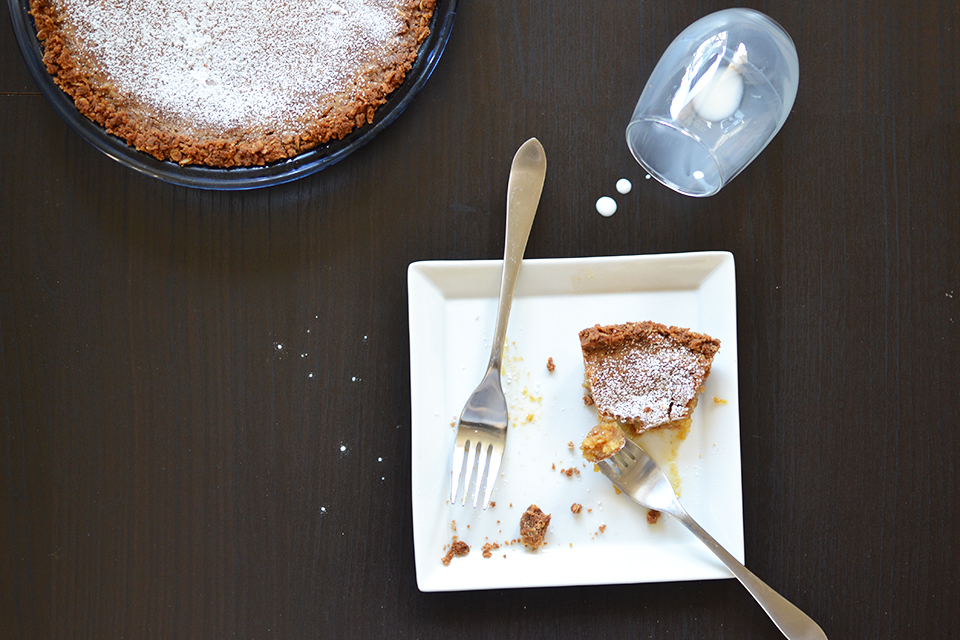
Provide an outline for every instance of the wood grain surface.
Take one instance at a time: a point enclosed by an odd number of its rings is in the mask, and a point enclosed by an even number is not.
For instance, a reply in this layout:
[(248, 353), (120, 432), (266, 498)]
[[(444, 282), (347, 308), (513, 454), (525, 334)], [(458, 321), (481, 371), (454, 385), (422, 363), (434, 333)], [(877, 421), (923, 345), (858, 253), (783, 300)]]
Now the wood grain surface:
[[(451, 40), (431, 80), (399, 119), (353, 156), (317, 174), (283, 186), (241, 193), (209, 192), (171, 186), (126, 169), (78, 138), (44, 101), (19, 56), (5, 3), (0, 21), (0, 637), (13, 639), (328, 638), (777, 638), (776, 628), (735, 581), (428, 594), (418, 592), (413, 563), (406, 267), (420, 259), (494, 259), (502, 255), (505, 190), (510, 158), (523, 139), (536, 135), (547, 150), (550, 166), (527, 257), (565, 257), (727, 249), (736, 257), (745, 547), (748, 567), (819, 622), (830, 638), (960, 638), (960, 518), (957, 507), (960, 379), (960, 6), (954, 0), (750, 2), (786, 27), (800, 51), (801, 82), (794, 110), (780, 134), (749, 168), (712, 199), (688, 199), (646, 179), (626, 148), (623, 131), (644, 82), (669, 41), (693, 20), (728, 5), (716, 2), (462, 2)], [(593, 208), (599, 195), (616, 195), (618, 213), (605, 219)], [(636, 186), (627, 196), (613, 190), (622, 176)]]

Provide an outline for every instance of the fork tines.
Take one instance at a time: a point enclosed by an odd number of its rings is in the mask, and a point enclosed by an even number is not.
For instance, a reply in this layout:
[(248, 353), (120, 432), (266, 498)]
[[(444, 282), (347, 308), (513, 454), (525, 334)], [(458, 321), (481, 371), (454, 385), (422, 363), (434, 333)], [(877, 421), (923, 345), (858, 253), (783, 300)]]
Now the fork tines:
[(614, 462), (621, 471), (625, 469), (635, 462), (638, 456), (639, 446), (634, 443), (629, 439), (625, 439), (624, 446), (608, 460)]
[(487, 509), (502, 459), (502, 449), (493, 444), (479, 440), (468, 440), (462, 444), (458, 441), (454, 454), (452, 470), (451, 503), (456, 503), (461, 476), (463, 477), (463, 496), (461, 504), (465, 505), (472, 477), (476, 478), (474, 487), (473, 508), (477, 506), (481, 485), (485, 486), (483, 509)]

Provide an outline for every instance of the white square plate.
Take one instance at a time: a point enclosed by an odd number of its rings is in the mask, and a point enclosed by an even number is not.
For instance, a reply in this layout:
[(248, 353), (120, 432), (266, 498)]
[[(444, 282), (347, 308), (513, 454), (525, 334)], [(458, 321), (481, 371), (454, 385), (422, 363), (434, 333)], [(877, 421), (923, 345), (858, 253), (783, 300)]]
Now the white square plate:
[[(510, 411), (510, 425), (500, 474), (492, 499), (497, 505), (486, 510), (449, 503), (452, 452), (457, 416), (486, 369), (496, 316), (501, 261), (441, 261), (411, 263), (408, 272), (411, 368), (413, 526), (417, 580), (420, 591), (439, 591), (695, 580), (731, 577), (721, 563), (679, 523), (664, 515), (656, 525), (646, 523), (646, 510), (616, 492), (611, 484), (580, 457), (579, 442), (596, 421), (596, 410), (583, 404), (583, 367), (578, 331), (592, 325), (651, 320), (708, 334), (722, 341), (688, 435), (682, 442), (654, 433), (650, 452), (680, 486), (681, 502), (691, 515), (739, 560), (744, 560), (737, 376), (737, 343), (734, 258), (724, 251), (680, 254), (570, 259), (534, 259), (523, 261), (507, 332), (503, 382)], [(553, 515), (544, 547), (532, 552), (519, 543), (503, 544), (519, 537), (519, 519), (530, 503)], [(472, 549), (446, 566), (440, 562), (455, 534)], [(489, 559), (481, 554), (484, 543), (500, 543)], [(571, 512), (573, 502), (584, 505), (579, 516)], [(569, 477), (559, 471), (572, 467), (579, 471)], [(545, 367), (550, 357), (556, 365), (552, 373)]]

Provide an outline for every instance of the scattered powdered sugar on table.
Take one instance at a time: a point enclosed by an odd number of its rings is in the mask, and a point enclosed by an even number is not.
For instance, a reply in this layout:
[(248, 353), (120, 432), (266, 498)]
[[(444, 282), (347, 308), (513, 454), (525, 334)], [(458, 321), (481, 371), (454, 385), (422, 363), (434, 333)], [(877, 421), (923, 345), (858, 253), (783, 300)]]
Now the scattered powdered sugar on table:
[(125, 95), (134, 96), (149, 108), (198, 126), (224, 130), (257, 122), (276, 127), (293, 122), (316, 106), (318, 96), (341, 91), (370, 56), (399, 34), (402, 24), (395, 0), (165, 0), (58, 0), (60, 10), (74, 22), (78, 36), (97, 58), (90, 62)]

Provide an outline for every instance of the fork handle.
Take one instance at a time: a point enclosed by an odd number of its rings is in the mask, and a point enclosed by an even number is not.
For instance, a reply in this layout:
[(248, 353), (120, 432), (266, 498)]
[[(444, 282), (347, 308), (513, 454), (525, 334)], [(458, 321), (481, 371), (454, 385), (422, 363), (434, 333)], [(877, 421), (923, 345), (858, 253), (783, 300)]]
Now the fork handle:
[(531, 138), (519, 148), (514, 158), (508, 183), (504, 256), (496, 326), (489, 367), (499, 372), (505, 336), (514, 292), (527, 242), (537, 210), (545, 175), (546, 163), (545, 153), (541, 144), (536, 138)]
[(676, 512), (670, 512), (709, 548), (725, 565), (756, 600), (783, 634), (790, 640), (827, 640), (827, 636), (816, 622), (752, 573), (712, 537), (681, 508)]

